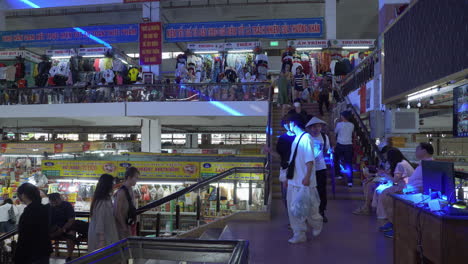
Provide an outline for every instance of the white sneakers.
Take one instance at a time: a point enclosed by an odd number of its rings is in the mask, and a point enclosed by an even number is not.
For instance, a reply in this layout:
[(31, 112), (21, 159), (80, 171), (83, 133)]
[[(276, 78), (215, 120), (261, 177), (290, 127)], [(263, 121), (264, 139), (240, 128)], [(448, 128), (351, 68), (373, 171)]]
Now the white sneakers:
[(314, 237), (315, 237), (319, 236), (322, 231), (322, 227), (318, 229), (313, 229), (313, 232), (312, 233)]
[(307, 241), (306, 235), (303, 233), (299, 234), (295, 234), (292, 238), (288, 240), (289, 243), (294, 244), (303, 243)]

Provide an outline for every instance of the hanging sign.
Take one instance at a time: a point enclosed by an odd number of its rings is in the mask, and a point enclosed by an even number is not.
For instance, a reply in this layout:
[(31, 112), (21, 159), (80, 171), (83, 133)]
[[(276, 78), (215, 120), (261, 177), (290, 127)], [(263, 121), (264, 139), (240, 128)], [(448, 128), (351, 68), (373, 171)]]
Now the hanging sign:
[(225, 43), (224, 45), (224, 49), (227, 50), (248, 50), (253, 49), (261, 45), (261, 43), (259, 42), (236, 42), (232, 43)]
[(78, 51), (78, 55), (81, 56), (101, 56), (105, 54), (106, 52), (110, 50), (109, 48), (101, 47), (95, 47), (93, 48), (80, 48)]
[(23, 56), (23, 51), (0, 51), (0, 59), (14, 59), (18, 56)]
[(224, 51), (224, 49), (225, 43), (191, 43), (187, 45), (187, 49), (194, 51)]
[(72, 177), (77, 178), (81, 177), (94, 178), (99, 178), (101, 175), (106, 173), (117, 177), (118, 170), (117, 172), (117, 162), (113, 161), (86, 161), (64, 160), (43, 160), (41, 168), (43, 173), (48, 177)]
[(199, 162), (189, 162), (167, 161), (132, 161), (128, 162), (120, 162), (118, 165), (119, 176), (124, 176), (126, 169), (131, 166), (135, 167), (139, 170), (140, 174), (140, 179), (162, 179), (185, 180), (194, 180), (198, 179), (200, 175), (199, 170)]
[(161, 34), (162, 30), (161, 22), (152, 22), (150, 23), (142, 23), (139, 28), (140, 32), (139, 42), (140, 48), (140, 65), (157, 65), (162, 63), (162, 38)]
[(323, 18), (306, 18), (304, 19), (289, 19), (267, 20), (250, 20), (242, 21), (220, 22), (183, 23), (167, 24), (165, 27), (165, 42), (179, 42), (202, 41), (217, 39), (236, 38), (263, 38), (280, 39), (303, 38), (319, 38), (323, 36)]
[(327, 48), (328, 46), (328, 40), (291, 40), (289, 41), (288, 42), (288, 46), (291, 46), (297, 48), (315, 48), (313, 47), (322, 48)]
[(91, 45), (100, 44), (102, 45), (116, 43), (129, 43), (138, 41), (138, 24), (123, 24), (119, 25), (112, 25), (66, 28), (38, 29), (30, 30), (8, 31), (0, 31), (0, 48), (34, 47), (43, 47), (63, 45)]
[(76, 54), (75, 50), (71, 49), (61, 49), (57, 50), (48, 50), (46, 51), (46, 55), (55, 57), (62, 56), (74, 56)]
[[(202, 178), (207, 178), (211, 177), (235, 167), (264, 167), (264, 163), (244, 162), (207, 162), (205, 163), (201, 163), (200, 169), (200, 173)], [(225, 178), (227, 180), (263, 180), (264, 178), (263, 173), (239, 173), (232, 175)]]
[(336, 47), (363, 47), (361, 46), (370, 47), (374, 47), (375, 40), (373, 39), (347, 39), (343, 40), (330, 40), (331, 46)]

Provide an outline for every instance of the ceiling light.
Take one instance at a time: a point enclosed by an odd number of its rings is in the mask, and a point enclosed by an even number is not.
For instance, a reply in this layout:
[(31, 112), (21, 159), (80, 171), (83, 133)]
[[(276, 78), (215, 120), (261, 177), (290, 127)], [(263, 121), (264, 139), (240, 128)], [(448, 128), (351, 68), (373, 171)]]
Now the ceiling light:
[(140, 54), (138, 53), (129, 53), (126, 55), (133, 58), (137, 58), (140, 57)]
[(412, 101), (420, 99), (431, 95), (437, 93), (437, 91), (436, 89), (428, 88), (416, 93), (415, 93), (408, 95), (408, 101)]
[(306, 47), (304, 48), (296, 48), (297, 51), (314, 50), (321, 50), (324, 48), (320, 47)]
[(367, 46), (345, 46), (341, 48), (345, 49), (368, 49), (371, 47)]
[(417, 106), (418, 108), (422, 106), (421, 101), (420, 99), (417, 104)]
[(250, 49), (251, 50), (229, 50), (228, 53), (249, 53), (254, 51)]
[(434, 97), (432, 96), (431, 95), (429, 103), (432, 104), (434, 104)]
[(55, 56), (51, 57), (51, 59), (68, 59), (72, 57), (70, 56)]
[(198, 54), (216, 54), (220, 52), (218, 51), (196, 51), (193, 53)]
[(397, 109), (397, 112), (400, 112), (401, 110), (401, 108), (399, 106)]
[(407, 109), (411, 109), (411, 106), (409, 102), (408, 101)]

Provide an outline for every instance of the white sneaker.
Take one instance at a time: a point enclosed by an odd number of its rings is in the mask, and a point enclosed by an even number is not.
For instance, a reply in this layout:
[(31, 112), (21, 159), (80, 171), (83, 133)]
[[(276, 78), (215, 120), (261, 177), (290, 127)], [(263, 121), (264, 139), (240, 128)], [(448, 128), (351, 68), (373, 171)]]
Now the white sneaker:
[(313, 229), (312, 235), (315, 237), (319, 236), (322, 231), (322, 225), (321, 227), (317, 229)]
[(303, 243), (307, 241), (307, 239), (304, 233), (303, 233), (299, 235), (295, 235), (290, 239), (288, 241), (289, 243), (294, 244)]

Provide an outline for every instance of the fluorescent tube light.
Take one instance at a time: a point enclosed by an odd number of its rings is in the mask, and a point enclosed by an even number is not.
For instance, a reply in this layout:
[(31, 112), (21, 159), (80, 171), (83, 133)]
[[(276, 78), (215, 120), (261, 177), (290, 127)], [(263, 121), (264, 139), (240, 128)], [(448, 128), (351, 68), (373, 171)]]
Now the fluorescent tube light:
[(295, 49), (299, 51), (310, 50), (321, 50), (324, 48), (318, 47), (307, 47), (303, 48), (297, 48)]
[(216, 54), (220, 52), (218, 51), (196, 51), (193, 53), (198, 54)]
[(345, 49), (368, 49), (371, 47), (367, 46), (345, 46), (341, 48)]
[(54, 59), (68, 59), (72, 57), (70, 56), (54, 56), (50, 58)]
[(228, 53), (246, 53), (253, 52), (253, 50), (229, 50)]

